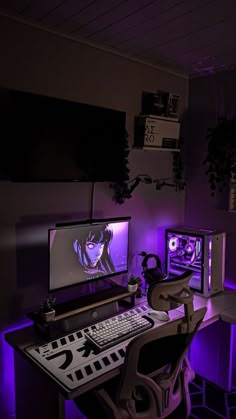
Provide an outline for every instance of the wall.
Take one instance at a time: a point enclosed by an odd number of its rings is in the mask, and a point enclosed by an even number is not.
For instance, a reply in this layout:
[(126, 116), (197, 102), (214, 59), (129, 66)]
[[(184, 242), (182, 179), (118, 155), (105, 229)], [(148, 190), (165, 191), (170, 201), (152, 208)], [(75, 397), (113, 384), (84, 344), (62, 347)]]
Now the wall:
[(226, 232), (226, 284), (231, 284), (236, 285), (236, 272), (235, 259), (236, 237), (236, 225), (235, 220), (236, 214), (223, 209), (224, 204), (223, 194), (216, 193), (215, 198), (211, 196), (208, 180), (205, 174), (206, 167), (203, 163), (206, 156), (207, 148), (207, 141), (206, 139), (207, 129), (215, 127), (217, 123), (217, 118), (222, 116), (232, 118), (236, 116), (236, 105), (235, 101), (236, 87), (236, 71), (231, 71), (191, 80), (189, 88), (189, 111), (187, 149), (187, 155), (188, 155), (186, 199), (185, 210), (185, 224), (203, 228), (207, 228), (218, 229)]
[[(133, 142), (133, 123), (134, 115), (140, 112), (142, 90), (154, 91), (158, 89), (166, 90), (181, 95), (181, 115), (187, 110), (188, 80), (183, 78), (83, 44), (1, 17), (0, 22), (0, 49), (1, 55), (0, 86), (14, 88), (121, 110), (127, 112), (127, 129), (131, 146)], [(10, 325), (32, 306), (39, 304), (47, 292), (47, 267), (45, 261), (45, 252), (47, 248), (47, 228), (56, 222), (88, 218), (90, 211), (91, 187), (90, 183), (31, 184), (0, 182), (1, 205), (0, 209), (1, 237), (1, 268), (0, 291), (1, 298), (0, 319), (0, 327)], [(164, 226), (183, 222), (184, 208), (184, 192), (177, 192), (169, 187), (156, 193), (154, 185), (139, 185), (132, 198), (120, 206), (112, 201), (112, 191), (107, 183), (95, 185), (94, 206), (94, 217), (102, 217), (131, 216), (130, 253), (130, 271), (140, 271), (141, 262), (136, 252), (143, 250), (158, 253), (163, 259), (163, 248), (162, 244), (163, 230)], [(139, 174), (147, 173), (155, 178), (169, 177), (172, 172), (172, 156), (170, 152), (163, 153), (131, 150), (129, 162), (131, 178)], [(21, 250), (28, 247), (28, 252), (19, 267), (17, 256)]]

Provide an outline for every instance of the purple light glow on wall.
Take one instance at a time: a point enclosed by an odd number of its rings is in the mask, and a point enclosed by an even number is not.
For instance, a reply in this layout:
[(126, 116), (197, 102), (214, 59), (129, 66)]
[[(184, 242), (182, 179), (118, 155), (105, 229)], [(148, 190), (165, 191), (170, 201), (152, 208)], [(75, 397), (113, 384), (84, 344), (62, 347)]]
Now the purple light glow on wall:
[(73, 400), (66, 400), (65, 403), (65, 405), (66, 419), (87, 419), (87, 417), (82, 414), (78, 409), (78, 408), (75, 404)]
[(6, 419), (14, 416), (15, 412), (15, 399), (14, 376), (14, 355), (13, 350), (10, 345), (6, 342), (5, 338), (5, 334), (18, 330), (31, 325), (33, 323), (24, 321), (11, 328), (5, 330), (0, 333), (0, 342), (1, 350), (0, 352), (1, 356), (0, 363), (2, 366), (0, 377), (1, 389), (2, 387), (4, 394), (0, 394), (3, 400), (3, 407), (5, 410)]
[[(14, 351), (12, 347), (6, 342), (5, 338), (5, 334), (13, 332), (24, 328), (32, 325), (32, 322), (26, 322), (24, 321), (11, 328), (5, 330), (0, 333), (0, 364), (2, 367), (0, 371), (0, 394), (1, 418), (8, 419), (15, 417), (15, 390), (14, 381), (15, 377), (14, 366)], [(65, 405), (66, 419), (86, 419), (86, 417), (79, 411), (77, 406), (74, 404), (73, 400), (66, 400)]]
[(235, 290), (236, 290), (236, 283), (231, 281), (231, 279), (225, 279), (224, 284), (225, 287), (228, 288)]

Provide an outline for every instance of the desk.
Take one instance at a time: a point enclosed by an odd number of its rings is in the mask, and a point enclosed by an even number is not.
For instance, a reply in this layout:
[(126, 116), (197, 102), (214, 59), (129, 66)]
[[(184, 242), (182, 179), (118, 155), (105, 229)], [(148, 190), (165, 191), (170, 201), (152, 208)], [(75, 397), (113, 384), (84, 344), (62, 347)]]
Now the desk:
[(235, 291), (229, 290), (225, 290), (224, 292), (207, 299), (196, 296), (194, 300), (194, 307), (197, 308), (204, 306), (208, 308), (202, 324), (190, 348), (189, 358), (192, 366), (196, 373), (217, 385), (224, 390), (229, 392), (236, 383), (236, 326), (236, 295)]
[[(33, 359), (27, 348), (36, 348), (43, 345), (43, 351), (41, 355), (46, 357), (50, 351), (49, 344), (35, 334), (33, 327), (28, 327), (5, 335), (7, 342), (14, 348), (15, 364), (16, 404), (17, 419), (60, 419), (64, 419), (64, 405), (65, 399), (73, 399), (118, 374), (123, 361), (123, 353), (129, 341), (129, 339), (99, 354), (90, 353), (81, 355), (81, 345), (83, 341), (83, 330), (81, 329), (82, 336), (78, 337), (78, 347), (76, 351), (77, 358), (72, 361), (68, 370), (63, 365), (62, 371), (66, 371), (67, 376), (66, 380), (62, 379), (61, 370), (59, 375), (46, 369), (45, 364), (40, 364), (36, 358)], [(194, 296), (194, 308), (207, 307), (207, 312), (198, 334), (200, 338), (200, 343), (209, 339), (211, 328), (219, 327), (224, 333), (223, 343), (220, 336), (214, 332), (215, 340), (206, 345), (196, 351), (190, 350), (190, 361), (195, 371), (205, 378), (210, 379), (202, 366), (203, 362), (203, 352), (206, 348), (218, 354), (216, 358), (210, 356), (216, 370), (216, 362), (220, 364), (220, 369), (224, 368), (223, 372), (227, 371), (227, 382), (222, 384), (228, 388), (233, 383), (229, 377), (233, 353), (232, 344), (228, 348), (226, 340), (232, 340), (232, 323), (236, 323), (235, 311), (236, 293), (232, 291), (226, 291), (209, 299), (198, 296)], [(102, 366), (102, 372), (92, 373), (87, 369), (87, 375), (89, 379), (80, 378), (80, 371), (85, 371), (90, 364), (94, 364), (97, 360)], [(135, 310), (139, 308), (144, 315), (148, 308), (145, 298), (136, 300)], [(170, 312), (170, 321), (183, 315), (183, 306)], [(105, 357), (112, 359), (112, 353), (120, 354), (117, 358), (113, 355), (114, 360), (107, 365), (101, 359)], [(224, 355), (219, 358), (216, 341), (220, 349), (224, 348)], [(65, 359), (58, 357), (59, 369), (64, 363)], [(155, 321), (155, 327), (160, 327), (163, 323)], [(197, 340), (192, 344), (199, 346)], [(216, 383), (222, 385), (220, 379)], [(214, 348), (211, 347), (214, 342)]]

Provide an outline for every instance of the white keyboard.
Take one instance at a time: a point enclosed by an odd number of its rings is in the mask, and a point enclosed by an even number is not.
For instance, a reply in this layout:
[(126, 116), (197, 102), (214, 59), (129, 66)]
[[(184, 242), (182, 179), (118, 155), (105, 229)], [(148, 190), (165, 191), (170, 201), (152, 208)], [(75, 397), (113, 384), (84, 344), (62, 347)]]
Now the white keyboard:
[(142, 332), (153, 327), (153, 322), (147, 318), (139, 315), (135, 310), (130, 310), (128, 311), (110, 318), (104, 321), (99, 322), (93, 326), (92, 330), (85, 332), (84, 337), (94, 345), (98, 350), (100, 352)]

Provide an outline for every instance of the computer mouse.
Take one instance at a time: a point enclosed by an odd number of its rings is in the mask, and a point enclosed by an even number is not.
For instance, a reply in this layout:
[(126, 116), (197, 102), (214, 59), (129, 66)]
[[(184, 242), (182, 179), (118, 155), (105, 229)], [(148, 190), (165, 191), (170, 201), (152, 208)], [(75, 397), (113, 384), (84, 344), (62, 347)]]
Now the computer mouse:
[(167, 313), (164, 311), (152, 311), (148, 312), (148, 314), (149, 315), (155, 319), (160, 320), (158, 321), (162, 321), (164, 322), (169, 320), (170, 319), (168, 313)]

